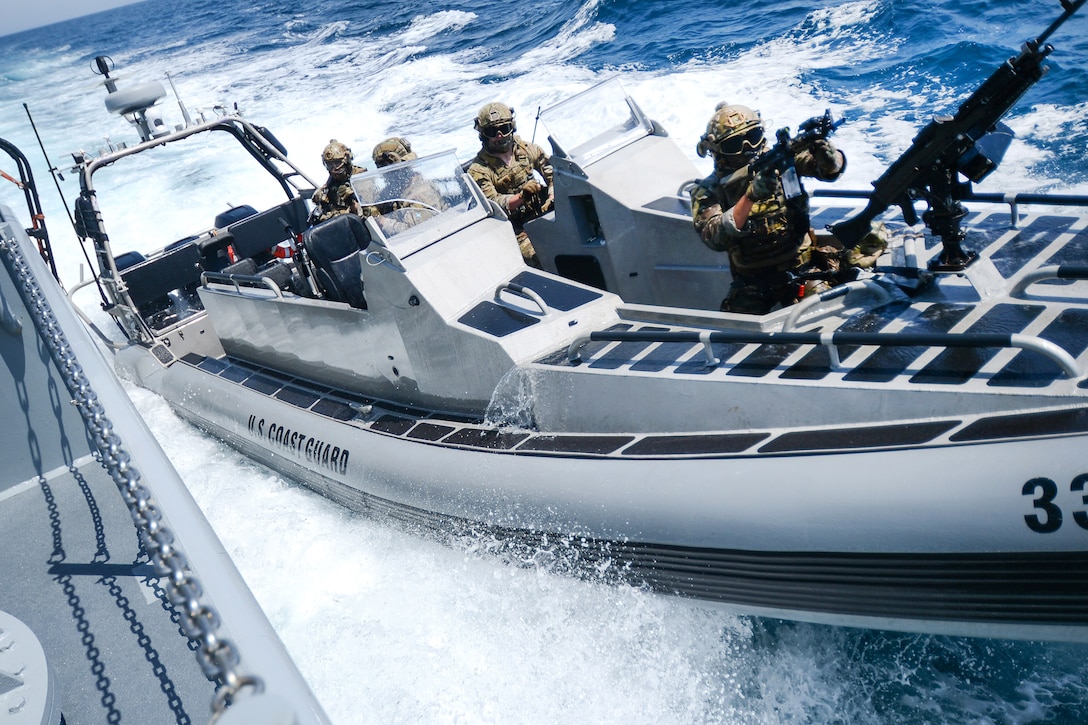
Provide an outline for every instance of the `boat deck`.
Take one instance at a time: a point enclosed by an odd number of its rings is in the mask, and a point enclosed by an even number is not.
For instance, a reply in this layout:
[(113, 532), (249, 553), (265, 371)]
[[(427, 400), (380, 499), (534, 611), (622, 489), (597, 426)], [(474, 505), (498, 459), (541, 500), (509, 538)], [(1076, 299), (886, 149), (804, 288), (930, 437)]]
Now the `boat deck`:
[[(1002, 391), (1040, 407), (1052, 400), (1054, 409), (1030, 413), (962, 411), (955, 415), (930, 415), (890, 425), (824, 424), (654, 435), (563, 434), (498, 428), (482, 419), (409, 408), (318, 385), (227, 357), (216, 359), (190, 353), (181, 361), (314, 413), (383, 434), (443, 445), (536, 454), (636, 457), (776, 454), (829, 449), (869, 450), (889, 447), (982, 442), (1028, 436), (1073, 434), (1088, 431), (1088, 406), (1069, 406), (1069, 392), (1088, 387), (1088, 378), (1072, 382), (1060, 363), (1033, 350), (1005, 347), (883, 346), (847, 344), (832, 347), (768, 340), (763, 343), (679, 341), (591, 341), (578, 349), (579, 359), (572, 361), (571, 350), (561, 349), (536, 361), (541, 368), (580, 368), (588, 372), (624, 370), (646, 377), (697, 377), (775, 385), (824, 387), (839, 397), (850, 388), (918, 390), (948, 399), (946, 394)], [(826, 315), (818, 305), (800, 315), (793, 329), (804, 332), (893, 333), (898, 336), (947, 334), (1025, 336), (1051, 342), (1074, 359), (1082, 372), (1088, 365), (1088, 282), (1052, 278), (1020, 285), (1041, 267), (1071, 264), (1088, 250), (1088, 219), (1082, 215), (1026, 214), (1017, 228), (1010, 228), (1007, 210), (993, 209), (970, 217), (971, 241), (989, 240), (976, 264), (988, 296), (979, 295), (969, 274), (945, 274), (912, 295), (876, 296), (863, 289), (832, 303)], [(654, 334), (722, 325), (721, 313), (685, 317), (682, 313), (670, 322), (632, 321), (602, 332)], [(824, 207), (814, 217), (815, 224), (831, 224), (849, 212), (848, 207)], [(921, 266), (940, 249), (932, 242), (916, 251)], [(795, 311), (786, 308), (768, 316), (777, 328)], [(719, 363), (708, 366), (708, 348)]]
[[(180, 618), (156, 578), (119, 489), (97, 457), (83, 421), (34, 326), (33, 317), (0, 264), (0, 297), (11, 316), (0, 330), (0, 353), (9, 374), (0, 375), (0, 409), (8, 415), (0, 490), (0, 609), (25, 624), (40, 643), (54, 680), (53, 696), (68, 725), (129, 722), (134, 712), (146, 723), (204, 722), (208, 717), (217, 686), (206, 678), (187, 637), (180, 631)], [(24, 660), (33, 642), (0, 631), (0, 670), (0, 712), (33, 711), (47, 684), (8, 667)]]
[[(208, 718), (216, 684), (206, 679), (179, 625), (180, 619), (154, 576), (153, 569), (140, 546), (130, 514), (108, 474), (94, 457), (84, 454), (71, 467), (59, 466), (37, 477), (0, 489), (0, 548), (4, 553), (0, 579), (20, 584), (0, 591), (0, 609), (18, 618), (32, 630), (43, 647), (56, 684), (56, 695), (67, 724), (121, 722), (121, 713), (140, 713), (140, 722), (203, 722)], [(0, 704), (14, 708), (44, 682), (4, 682), (0, 688)]]
[[(869, 306), (833, 308), (828, 316), (810, 321), (803, 314), (789, 330), (853, 333), (894, 333), (898, 335), (989, 334), (1032, 336), (1053, 343), (1078, 360), (1083, 371), (1088, 358), (1088, 283), (1064, 279), (1043, 279), (1032, 285), (1018, 284), (1040, 268), (1076, 265), (1088, 257), (1088, 216), (1036, 214), (1025, 217), (1018, 228), (1009, 228), (1008, 212), (992, 211), (967, 217), (972, 241), (991, 240), (979, 253), (978, 268), (965, 274), (941, 274), (929, 288), (893, 299), (859, 295)], [(820, 381), (837, 375), (843, 383), (893, 383), (905, 386), (931, 386), (1045, 389), (1068, 376), (1058, 363), (1036, 353), (1014, 348), (917, 346), (893, 347), (838, 345), (838, 365), (833, 365), (829, 347), (778, 343), (713, 343), (713, 354), (721, 364), (709, 367), (701, 343), (621, 341), (591, 342), (581, 349), (581, 362), (592, 368), (650, 373), (668, 371), (677, 375), (723, 375), (733, 378), (757, 378), (767, 381)], [(812, 219), (817, 228), (844, 218), (846, 209), (826, 207)], [(665, 330), (652, 320), (620, 326), (612, 330), (650, 333)], [(923, 266), (940, 251), (939, 244), (932, 241), (916, 252)], [(970, 278), (976, 271), (989, 296), (979, 297)], [(790, 319), (791, 308), (772, 313), (775, 325)], [(715, 324), (715, 319), (688, 318), (693, 326)], [(557, 355), (545, 362), (564, 365), (565, 359)], [(675, 316), (673, 322), (685, 322), (684, 316)]]
[[(300, 723), (328, 721), (206, 519), (136, 411), (122, 387), (26, 235), (8, 221), (8, 210), (0, 205), (0, 354), (8, 374), (0, 376), (0, 409), (7, 415), (0, 480), (0, 699), (0, 711), (20, 722), (83, 724), (204, 722), (228, 708), (231, 721), (271, 721), (273, 714)], [(153, 560), (170, 572), (161, 577)]]

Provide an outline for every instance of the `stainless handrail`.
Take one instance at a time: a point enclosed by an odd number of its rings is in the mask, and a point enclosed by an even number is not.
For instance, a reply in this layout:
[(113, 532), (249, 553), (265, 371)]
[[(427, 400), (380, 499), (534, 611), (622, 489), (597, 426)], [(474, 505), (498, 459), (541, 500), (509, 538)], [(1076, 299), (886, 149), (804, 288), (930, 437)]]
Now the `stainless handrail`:
[(1009, 295), (1014, 296), (1021, 294), (1033, 283), (1047, 279), (1088, 280), (1088, 266), (1070, 265), (1055, 265), (1040, 268), (1024, 275), (1010, 290)]
[[(1043, 194), (1026, 192), (1014, 193), (980, 193), (972, 191), (961, 199), (964, 201), (972, 201), (1009, 206), (1011, 226), (1018, 229), (1019, 205), (1088, 206), (1088, 195)], [(872, 191), (847, 189), (820, 188), (812, 191), (811, 197), (868, 200)]]
[(543, 299), (534, 290), (519, 284), (510, 282), (499, 285), (495, 291), (493, 301), (501, 306), (511, 307), (501, 297), (502, 292), (506, 291), (529, 300), (539, 307), (542, 316), (546, 317), (551, 314), (551, 310)]
[(845, 283), (811, 296), (806, 296), (798, 303), (792, 306), (789, 314), (783, 325), (783, 331), (791, 331), (796, 325), (802, 314), (817, 305), (846, 295), (853, 291), (868, 288), (873, 291), (879, 292), (883, 299), (882, 302), (887, 302), (891, 300), (892, 296), (885, 287), (876, 280), (871, 278), (855, 280)]
[(733, 331), (644, 331), (594, 332), (576, 338), (568, 347), (567, 359), (571, 364), (581, 362), (580, 349), (591, 341), (610, 342), (683, 342), (702, 345), (707, 367), (716, 367), (721, 361), (713, 354), (711, 343), (734, 344), (775, 344), (820, 345), (831, 349), (833, 363), (838, 362), (837, 348), (842, 345), (912, 347), (1020, 348), (1045, 356), (1058, 364), (1070, 379), (1080, 379), (1084, 374), (1074, 357), (1055, 343), (1034, 336), (998, 333), (876, 333), (838, 332), (774, 332), (737, 330)]
[(238, 282), (247, 283), (249, 288), (255, 288), (260, 287), (265, 288), (273, 292), (277, 298), (282, 298), (282, 291), (276, 283), (269, 278), (256, 275), (228, 274), (227, 273), (206, 271), (201, 274), (201, 285), (206, 286), (208, 282), (212, 282), (232, 285), (238, 294), (243, 295), (242, 287)]

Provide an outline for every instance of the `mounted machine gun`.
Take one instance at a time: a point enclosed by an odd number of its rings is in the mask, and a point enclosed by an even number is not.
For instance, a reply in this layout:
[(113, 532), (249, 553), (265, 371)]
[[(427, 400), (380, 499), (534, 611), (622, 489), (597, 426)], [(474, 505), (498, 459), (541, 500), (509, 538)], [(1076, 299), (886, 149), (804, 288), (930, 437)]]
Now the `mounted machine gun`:
[(1065, 12), (1038, 37), (1025, 42), (1019, 54), (1004, 63), (961, 105), (953, 117), (935, 117), (915, 138), (910, 148), (874, 182), (867, 206), (855, 216), (829, 228), (846, 247), (854, 244), (869, 232), (871, 222), (893, 204), (900, 206), (905, 221), (912, 226), (919, 221), (912, 202), (922, 198), (930, 205), (921, 218), (931, 232), (942, 239), (943, 250), (930, 266), (934, 271), (956, 271), (964, 269), (977, 255), (962, 248), (961, 243), (966, 236), (960, 225), (967, 212), (960, 202), (971, 195), (971, 183), (978, 183), (997, 167), (1011, 141), (1012, 131), (998, 122), (1012, 107), (1048, 70), (1042, 63), (1054, 48), (1045, 41), (1088, 0), (1061, 0)]

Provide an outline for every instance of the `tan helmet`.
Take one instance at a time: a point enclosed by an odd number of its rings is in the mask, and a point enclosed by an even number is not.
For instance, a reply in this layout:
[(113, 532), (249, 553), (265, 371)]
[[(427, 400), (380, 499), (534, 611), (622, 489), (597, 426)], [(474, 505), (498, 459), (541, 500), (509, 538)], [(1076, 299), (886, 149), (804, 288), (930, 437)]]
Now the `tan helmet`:
[(410, 142), (402, 137), (390, 137), (375, 146), (372, 153), (372, 159), (378, 168), (414, 159), (418, 156), (413, 152)]
[(492, 102), (485, 105), (480, 109), (474, 122), (474, 127), (478, 132), (479, 138), (488, 150), (496, 152), (504, 152), (513, 147), (513, 134), (516, 130), (515, 114), (514, 109), (500, 102)]
[(324, 149), (322, 153), (322, 161), (326, 168), (331, 171), (345, 162), (350, 168), (353, 158), (351, 150), (345, 145), (335, 139), (330, 139), (329, 143)]
[(484, 129), (505, 124), (510, 124), (516, 130), (514, 118), (515, 114), (514, 109), (500, 102), (491, 102), (483, 106), (479, 111), (474, 123), (474, 128), (481, 132)]
[(760, 114), (747, 106), (722, 102), (717, 105), (704, 133), (697, 146), (697, 153), (704, 158), (708, 152), (712, 153), (717, 161), (721, 161), (734, 168), (739, 168), (747, 163), (764, 148), (765, 136)]

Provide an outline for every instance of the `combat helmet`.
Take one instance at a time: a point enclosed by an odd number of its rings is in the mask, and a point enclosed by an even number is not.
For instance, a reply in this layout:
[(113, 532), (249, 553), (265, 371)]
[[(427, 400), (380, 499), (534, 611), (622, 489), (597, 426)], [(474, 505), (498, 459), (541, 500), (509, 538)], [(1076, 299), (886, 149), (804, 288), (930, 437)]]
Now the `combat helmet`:
[(492, 102), (485, 105), (480, 109), (474, 122), (474, 127), (478, 132), (479, 138), (487, 150), (494, 152), (507, 152), (513, 147), (513, 134), (516, 130), (515, 114), (514, 109), (500, 102)]
[(713, 154), (716, 161), (731, 169), (738, 169), (749, 162), (762, 151), (765, 141), (765, 135), (760, 114), (747, 106), (722, 102), (716, 106), (714, 114), (708, 123), (705, 134), (701, 137), (697, 147), (697, 152), (700, 157), (705, 157), (709, 151)]
[(322, 153), (322, 162), (330, 173), (339, 170), (343, 164), (343, 171), (350, 172), (353, 156), (350, 148), (335, 139), (330, 139), (329, 143), (324, 149)]
[(372, 159), (378, 168), (410, 160), (416, 159), (417, 155), (412, 150), (410, 142), (402, 137), (390, 137), (374, 147), (372, 154)]

